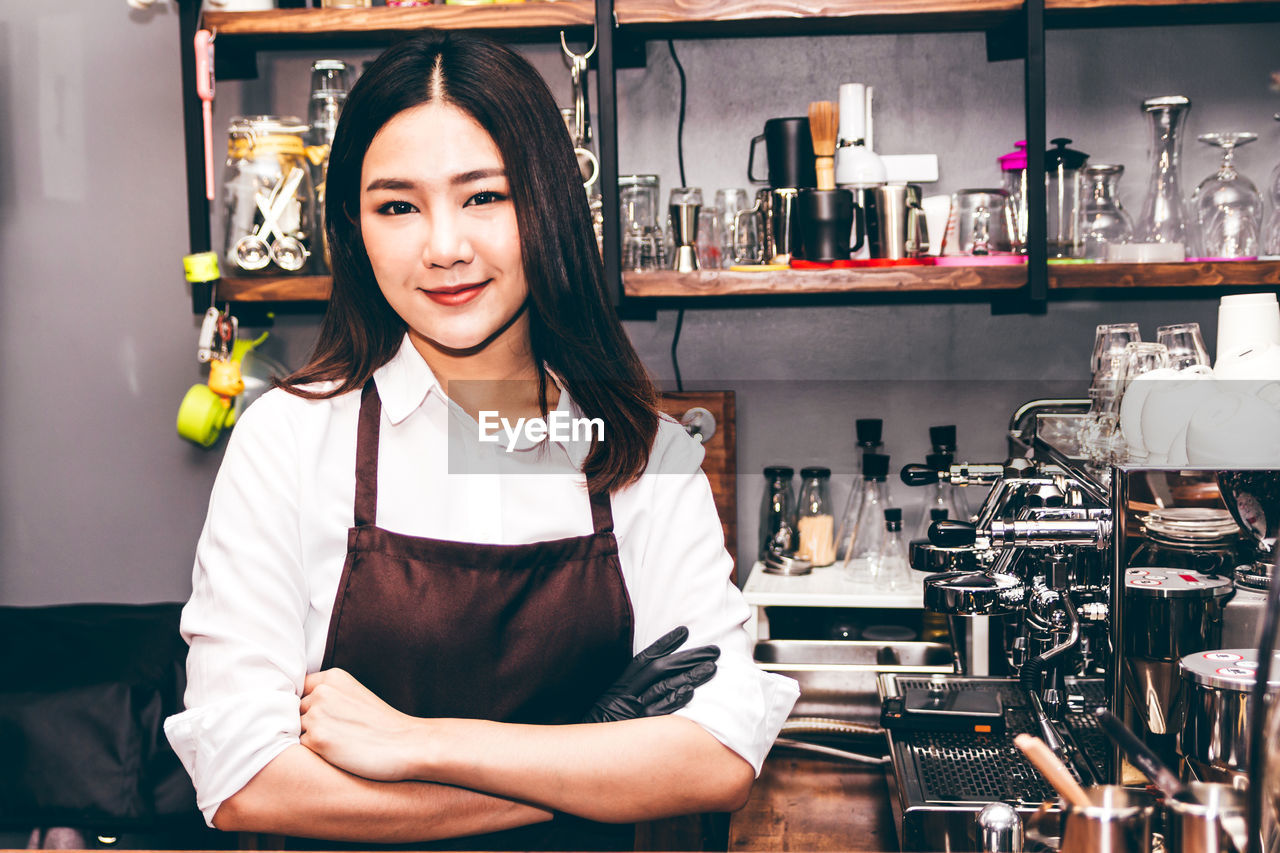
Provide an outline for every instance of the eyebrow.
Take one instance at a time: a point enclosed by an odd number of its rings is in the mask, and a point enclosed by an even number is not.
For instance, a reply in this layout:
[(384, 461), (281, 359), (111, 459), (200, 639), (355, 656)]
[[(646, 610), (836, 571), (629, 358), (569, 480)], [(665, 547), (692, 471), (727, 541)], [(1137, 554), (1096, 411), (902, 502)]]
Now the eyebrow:
[[(453, 186), (463, 185), (484, 179), (507, 176), (503, 168), (484, 168), (457, 174), (450, 177), (449, 182)], [(404, 178), (379, 178), (370, 182), (366, 187), (366, 191), (383, 190), (409, 190), (416, 189), (420, 184), (415, 180)]]

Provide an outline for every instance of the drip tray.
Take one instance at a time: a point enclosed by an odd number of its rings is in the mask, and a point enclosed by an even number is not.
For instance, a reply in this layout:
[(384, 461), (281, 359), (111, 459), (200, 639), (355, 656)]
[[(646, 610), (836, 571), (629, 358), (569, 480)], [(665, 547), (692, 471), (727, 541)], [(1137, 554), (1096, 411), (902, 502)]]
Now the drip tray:
[[(880, 677), (881, 696), (896, 696), (910, 689), (930, 689), (942, 684), (947, 691), (978, 690), (998, 693), (1004, 710), (1005, 732), (992, 734), (899, 731), (890, 734), (892, 803), (903, 851), (950, 850), (979, 850), (975, 820), (978, 809), (992, 801), (1006, 801), (1025, 814), (1034, 811), (1045, 799), (1056, 799), (1056, 794), (1012, 743), (1018, 733), (1040, 734), (1023, 692), (1014, 679), (887, 674)], [(1067, 728), (1104, 777), (1109, 776), (1110, 746), (1091, 714), (1079, 713), (1067, 716)], [(1085, 709), (1107, 704), (1103, 680), (1069, 681), (1072, 691), (1083, 695)]]

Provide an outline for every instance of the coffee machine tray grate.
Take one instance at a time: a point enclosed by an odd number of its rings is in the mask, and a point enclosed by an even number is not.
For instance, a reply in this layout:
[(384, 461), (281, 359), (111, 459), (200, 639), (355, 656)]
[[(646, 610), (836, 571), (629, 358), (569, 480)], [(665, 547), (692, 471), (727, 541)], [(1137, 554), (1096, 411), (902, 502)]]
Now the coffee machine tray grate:
[[(913, 689), (937, 688), (940, 683), (946, 690), (980, 690), (998, 693), (1004, 710), (1005, 732), (991, 734), (913, 731), (892, 734), (894, 773), (906, 807), (927, 807), (931, 803), (985, 803), (999, 800), (1029, 806), (1057, 796), (1013, 744), (1013, 738), (1021, 732), (1040, 734), (1022, 689), (1012, 679), (943, 677), (931, 678), (886, 676), (896, 688), (895, 693)], [(1066, 726), (1080, 747), (1106, 777), (1110, 748), (1093, 715), (1081, 712), (1067, 715)], [(1083, 708), (1090, 709), (1106, 704), (1104, 683), (1100, 680), (1070, 682), (1083, 697)]]

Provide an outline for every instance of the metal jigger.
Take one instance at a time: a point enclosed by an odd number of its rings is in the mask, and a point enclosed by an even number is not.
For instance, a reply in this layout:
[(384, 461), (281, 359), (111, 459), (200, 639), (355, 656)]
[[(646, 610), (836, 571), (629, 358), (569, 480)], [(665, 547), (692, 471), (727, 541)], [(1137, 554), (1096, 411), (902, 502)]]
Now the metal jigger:
[(678, 272), (694, 272), (699, 270), (699, 266), (696, 241), (701, 204), (690, 202), (674, 202), (669, 205), (669, 213), (672, 224), (676, 245), (673, 269)]

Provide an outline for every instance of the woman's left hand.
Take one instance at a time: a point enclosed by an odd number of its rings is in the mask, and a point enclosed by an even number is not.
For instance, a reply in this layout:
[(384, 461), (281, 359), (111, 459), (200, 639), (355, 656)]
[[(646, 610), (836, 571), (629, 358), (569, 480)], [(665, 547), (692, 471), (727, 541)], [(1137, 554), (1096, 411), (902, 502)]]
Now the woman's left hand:
[(422, 720), (403, 713), (390, 706), (343, 669), (334, 668), (307, 675), (304, 684), (304, 692), (300, 702), (301, 744), (343, 770), (376, 781), (399, 781), (412, 778), (412, 741), (420, 732)]

